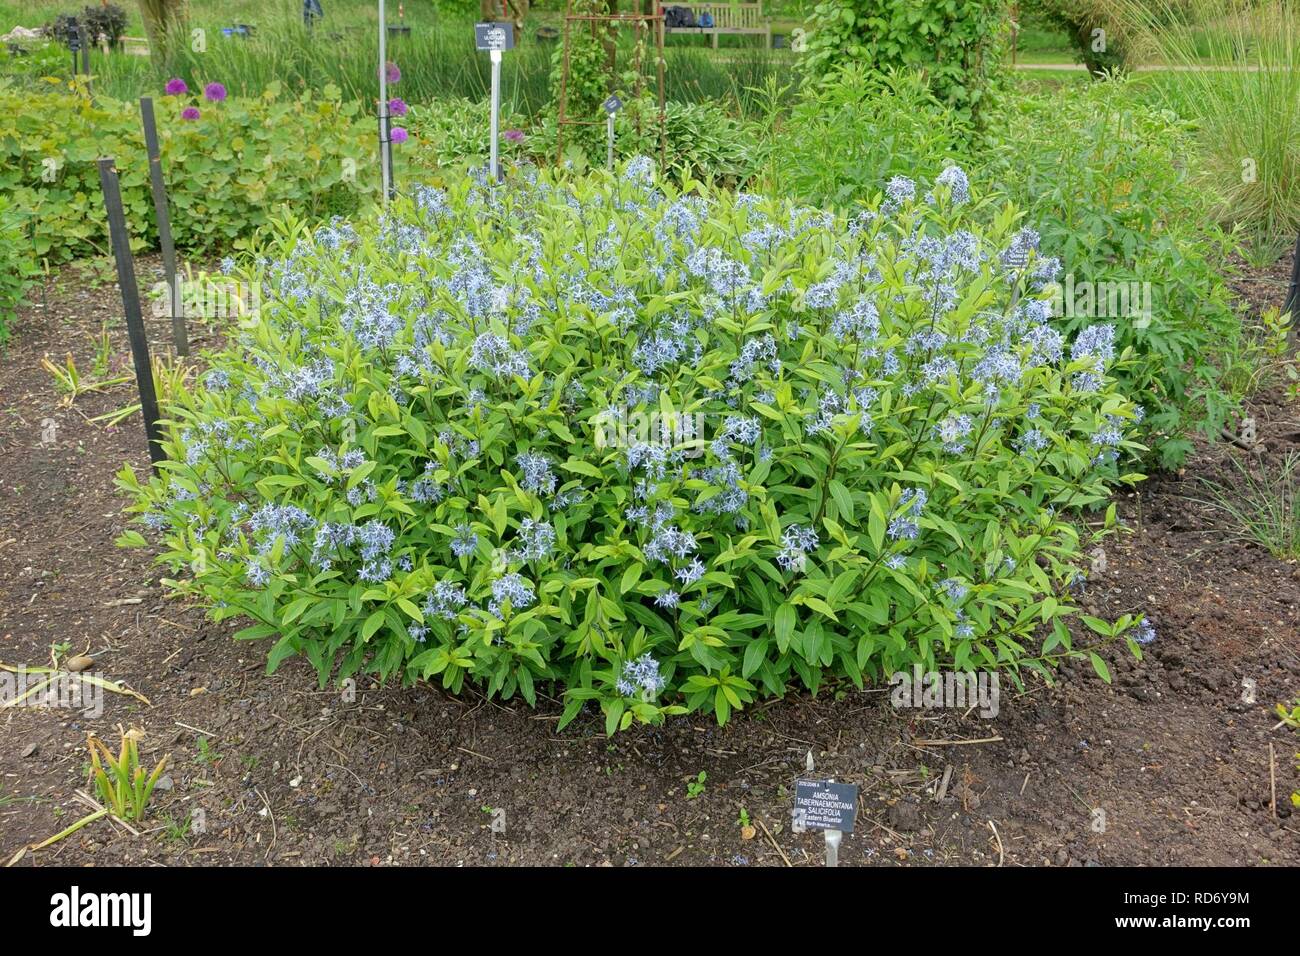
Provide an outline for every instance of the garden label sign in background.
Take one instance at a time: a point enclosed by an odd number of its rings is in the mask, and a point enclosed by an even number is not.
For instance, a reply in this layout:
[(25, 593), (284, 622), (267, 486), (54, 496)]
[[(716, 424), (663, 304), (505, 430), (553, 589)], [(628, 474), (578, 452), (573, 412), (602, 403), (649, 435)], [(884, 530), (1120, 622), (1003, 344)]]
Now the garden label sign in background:
[(607, 114), (607, 167), (612, 170), (614, 163), (615, 123), (615, 115), (623, 104), (620, 98), (615, 94), (611, 94), (602, 105)]
[(475, 24), (476, 50), (489, 52), (491, 59), (491, 109), (490, 132), (490, 172), (493, 182), (500, 181), (499, 146), (500, 87), (502, 51), (514, 48), (514, 38), (513, 23), (487, 23)]
[(500, 51), (514, 49), (514, 43), (513, 24), (487, 22), (475, 24), (475, 31), (476, 46), (479, 51)]

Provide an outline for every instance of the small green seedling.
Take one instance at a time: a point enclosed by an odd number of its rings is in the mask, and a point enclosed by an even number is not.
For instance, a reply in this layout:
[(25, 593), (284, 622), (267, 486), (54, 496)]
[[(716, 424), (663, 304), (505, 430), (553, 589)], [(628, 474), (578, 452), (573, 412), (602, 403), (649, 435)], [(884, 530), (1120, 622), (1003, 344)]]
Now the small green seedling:
[(221, 759), (221, 755), (212, 750), (209, 742), (207, 736), (200, 736), (197, 741), (196, 745), (198, 752), (195, 757), (196, 762), (209, 766), (214, 765)]
[(687, 792), (687, 799), (695, 799), (702, 795), (706, 789), (707, 773), (704, 771), (700, 771), (695, 780), (688, 782), (686, 786)]
[(183, 820), (178, 821), (169, 815), (166, 821), (166, 838), (174, 842), (183, 843), (188, 841), (192, 824), (192, 814), (187, 814)]
[[(1296, 697), (1294, 705), (1289, 708), (1284, 704), (1276, 704), (1276, 711), (1282, 723), (1296, 731), (1300, 732), (1300, 697)], [(1291, 800), (1294, 806), (1300, 809), (1300, 791), (1291, 793)], [(1300, 770), (1300, 753), (1296, 753), (1295, 757), (1297, 764), (1297, 770)]]

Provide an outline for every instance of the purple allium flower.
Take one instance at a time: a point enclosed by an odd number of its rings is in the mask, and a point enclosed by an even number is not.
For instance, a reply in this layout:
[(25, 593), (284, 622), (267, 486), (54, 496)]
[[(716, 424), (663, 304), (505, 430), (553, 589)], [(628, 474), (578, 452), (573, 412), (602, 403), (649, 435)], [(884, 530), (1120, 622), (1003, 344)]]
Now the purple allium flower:
[(503, 135), (506, 140), (510, 142), (521, 142), (524, 138), (524, 134), (521, 130), (515, 129), (505, 130)]
[(390, 138), (393, 143), (402, 143), (407, 141), (409, 133), (404, 127), (392, 127), (390, 134)]
[(178, 77), (174, 77), (165, 84), (165, 93), (168, 95), (185, 95), (188, 91), (188, 87), (184, 80)]
[(220, 83), (213, 82), (206, 85), (204, 89), (204, 97), (211, 102), (221, 102), (225, 100), (227, 96), (226, 88)]
[(181, 114), (181, 119), (191, 121), (199, 119), (201, 114), (199, 108), (191, 106), (184, 109)]
[(405, 116), (408, 111), (408, 105), (399, 97), (395, 97), (389, 101), (388, 107), (390, 115), (397, 116)]
[(385, 79), (390, 84), (399, 82), (401, 78), (401, 72), (398, 66), (391, 61), (386, 63), (385, 68)]

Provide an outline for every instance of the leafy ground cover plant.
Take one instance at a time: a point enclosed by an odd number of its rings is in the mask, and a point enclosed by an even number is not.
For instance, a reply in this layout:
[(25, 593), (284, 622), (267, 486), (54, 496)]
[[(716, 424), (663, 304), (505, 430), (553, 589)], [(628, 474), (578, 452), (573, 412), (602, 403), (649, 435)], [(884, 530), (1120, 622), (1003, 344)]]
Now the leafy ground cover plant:
[[(565, 696), (565, 724), (590, 700), (602, 707), (608, 731), (704, 708), (723, 721), (757, 697), (843, 678), (860, 685), (914, 664), (1042, 672), (1063, 656), (1094, 656), (1093, 644), (1150, 637), (1131, 616), (1112, 623), (1081, 616), (1083, 640), (1069, 630), (1080, 552), (1095, 530), (1076, 521), (1082, 509), (1101, 509), (1135, 446), (1123, 433), (1141, 414), (1115, 387), (1115, 329), (1097, 324), (1069, 341), (1049, 322), (1042, 290), (1057, 268), (1008, 207), (978, 228), (966, 176), (954, 166), (927, 197), (902, 176), (890, 181), (882, 207), (846, 217), (740, 192), (680, 191), (639, 158), (615, 175), (530, 174), (493, 189), (472, 178), (417, 194), (374, 221), (332, 223), (303, 239), (287, 228), (245, 276), (263, 290), (261, 308), (194, 390), (172, 402), (162, 477), (118, 476), (139, 522), (120, 539), (125, 546), (161, 541), (170, 585), (207, 603), (216, 620), (253, 620), (236, 637), (271, 640), (269, 667), (304, 654), (324, 681), (364, 672), (534, 700), (542, 682)], [(1113, 507), (1093, 522), (1097, 535), (1113, 527)]]
[(16, 211), (8, 198), (0, 194), (0, 347), (8, 340), (11, 326), (16, 317), (17, 308), (23, 301), (35, 278), (39, 273), (39, 268), (32, 252), (31, 242)]
[[(280, 205), (317, 217), (355, 213), (378, 188), (368, 173), (375, 149), (373, 127), (361, 114), (359, 104), (341, 102), (337, 90), (287, 97), (274, 85), (257, 99), (228, 98), (218, 83), (191, 93), (183, 82), (155, 100), (176, 244), (183, 250), (204, 253), (225, 248), (261, 227)], [(138, 105), (101, 98), (95, 101), (61, 84), (46, 83), (46, 91), (0, 90), (0, 189), (33, 226), (33, 252), (54, 262), (106, 251), (106, 227), (95, 160), (106, 155), (116, 158), (127, 220), (143, 246), (157, 242)]]
[[(360, 103), (341, 100), (338, 88), (327, 86), (317, 94), (287, 95), (274, 83), (256, 98), (235, 97), (216, 81), (195, 88), (175, 77), (155, 100), (175, 241), (182, 251), (202, 255), (238, 248), (283, 208), (319, 223), (335, 215), (353, 215), (366, 208), (379, 191), (375, 129)], [(39, 91), (0, 88), (0, 191), (13, 199), (13, 220), (31, 223), (31, 236), (23, 240), (36, 255), (55, 263), (90, 254), (106, 254), (106, 230), (96, 160), (105, 154), (116, 158), (126, 215), (138, 248), (156, 246), (157, 235), (137, 105), (102, 97), (92, 101), (80, 89), (46, 81)], [(459, 99), (411, 106), (396, 96), (393, 108), (406, 138), (394, 148), (397, 177), (403, 188), (486, 161), (489, 103)], [(735, 118), (716, 105), (667, 104), (667, 163), (675, 176), (732, 184), (746, 180), (755, 167), (759, 153), (757, 126)], [(555, 123), (527, 126), (522, 115), (506, 112), (502, 122), (502, 157), (518, 162), (532, 155), (548, 162), (554, 160)], [(617, 148), (624, 157), (658, 146), (657, 129), (636, 128), (620, 116)]]
[[(403, 120), (415, 141), (414, 148), (407, 150), (413, 167), (422, 170), (444, 169), (449, 166), (462, 172), (468, 162), (484, 164), (489, 154), (490, 101), (453, 98), (432, 104), (410, 105), (408, 114)], [(525, 132), (526, 119), (506, 109), (500, 119), (502, 135), (500, 142), (502, 162), (517, 161), (530, 144), (531, 136)]]

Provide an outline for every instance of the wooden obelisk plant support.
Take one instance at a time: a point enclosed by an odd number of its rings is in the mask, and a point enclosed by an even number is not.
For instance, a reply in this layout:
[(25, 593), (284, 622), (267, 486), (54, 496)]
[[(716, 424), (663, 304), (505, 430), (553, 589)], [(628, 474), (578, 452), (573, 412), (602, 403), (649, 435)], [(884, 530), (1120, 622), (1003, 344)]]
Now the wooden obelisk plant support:
[(165, 459), (158, 422), (160, 416), (155, 390), (150, 356), (140, 303), (137, 283), (116, 168), (112, 158), (104, 157), (97, 161), (111, 241), (139, 393), (148, 449), (154, 471), (158, 473), (158, 463)]

